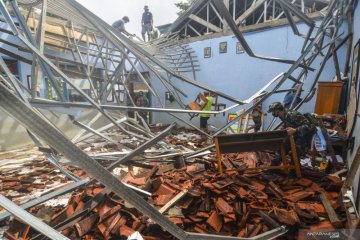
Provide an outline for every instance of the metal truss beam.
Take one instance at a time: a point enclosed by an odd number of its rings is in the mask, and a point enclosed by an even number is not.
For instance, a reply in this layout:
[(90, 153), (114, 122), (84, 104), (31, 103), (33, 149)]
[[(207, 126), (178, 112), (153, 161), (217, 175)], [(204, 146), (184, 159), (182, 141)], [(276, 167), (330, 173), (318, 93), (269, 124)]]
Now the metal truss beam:
[(70, 239), (64, 236), (43, 222), (24, 210), (2, 195), (0, 193), (0, 205), (5, 209), (10, 212), (17, 217), (41, 233), (53, 240), (70, 240)]

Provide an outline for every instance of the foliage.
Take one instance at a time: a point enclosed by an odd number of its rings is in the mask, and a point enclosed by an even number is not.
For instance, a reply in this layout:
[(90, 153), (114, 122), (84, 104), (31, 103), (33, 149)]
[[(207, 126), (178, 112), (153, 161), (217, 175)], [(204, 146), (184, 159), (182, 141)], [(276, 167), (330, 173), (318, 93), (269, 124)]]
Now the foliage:
[(186, 1), (182, 1), (178, 3), (175, 3), (175, 6), (179, 8), (181, 10), (176, 14), (180, 15), (188, 9), (193, 3), (194, 2), (196, 1), (194, 0), (184, 0)]

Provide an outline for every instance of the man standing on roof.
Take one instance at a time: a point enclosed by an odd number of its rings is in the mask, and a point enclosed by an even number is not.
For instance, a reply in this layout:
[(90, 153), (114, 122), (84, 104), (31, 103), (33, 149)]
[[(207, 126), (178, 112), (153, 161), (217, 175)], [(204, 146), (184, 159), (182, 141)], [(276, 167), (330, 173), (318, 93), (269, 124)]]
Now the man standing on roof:
[(125, 30), (125, 24), (129, 22), (129, 18), (126, 16), (123, 17), (123, 18), (117, 21), (112, 24), (112, 27), (116, 28), (116, 29), (125, 34), (128, 36), (129, 36), (133, 35), (129, 33)]
[[(271, 112), (274, 117), (279, 117), (282, 121), (285, 128), (289, 135), (293, 135), (299, 157), (303, 157), (307, 153), (309, 142), (313, 135), (316, 131), (316, 127), (302, 114), (295, 110), (286, 110), (283, 105), (279, 102), (273, 102), (269, 107), (268, 113)], [(291, 149), (287, 143), (287, 150)]]
[(148, 41), (150, 41), (150, 34), (153, 29), (153, 16), (151, 12), (150, 13), (149, 8), (146, 4), (144, 7), (144, 12), (142, 16), (141, 25), (142, 23), (142, 37), (145, 42), (146, 40), (145, 35), (146, 33), (148, 37)]

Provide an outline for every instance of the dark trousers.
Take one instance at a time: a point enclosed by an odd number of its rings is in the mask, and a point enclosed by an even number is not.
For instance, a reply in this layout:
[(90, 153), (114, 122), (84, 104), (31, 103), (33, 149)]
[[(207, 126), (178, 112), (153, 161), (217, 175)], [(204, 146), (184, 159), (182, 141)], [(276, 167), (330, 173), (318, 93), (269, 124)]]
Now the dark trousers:
[(209, 117), (200, 117), (200, 128), (202, 129), (206, 129), (207, 128), (207, 124)]

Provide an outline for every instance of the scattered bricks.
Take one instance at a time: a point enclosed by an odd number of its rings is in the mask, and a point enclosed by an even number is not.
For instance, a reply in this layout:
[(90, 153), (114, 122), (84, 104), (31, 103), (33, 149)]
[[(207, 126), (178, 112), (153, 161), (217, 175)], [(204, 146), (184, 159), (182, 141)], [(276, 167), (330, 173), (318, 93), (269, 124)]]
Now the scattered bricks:
[(12, 240), (25, 239), (29, 239), (28, 235), (30, 230), (30, 226), (20, 221), (19, 219), (15, 218), (8, 230), (4, 233), (4, 236)]
[(168, 219), (170, 219), (170, 221), (171, 221), (177, 225), (182, 228), (184, 227), (183, 222), (183, 220), (181, 218), (173, 217)]
[(285, 195), (285, 194), (278, 185), (277, 185), (271, 181), (269, 183), (270, 188), (272, 189), (278, 194), (282, 197), (286, 196)]
[(215, 189), (215, 188), (212, 183), (206, 182), (201, 184), (203, 185), (202, 186), (211, 190)]
[(272, 208), (274, 209), (275, 218), (280, 222), (289, 225), (294, 225), (300, 223), (300, 221), (295, 211), (292, 209), (288, 211), (289, 210), (281, 209), (276, 207)]
[(339, 193), (335, 192), (324, 192), (326, 196), (328, 199), (333, 199), (331, 200), (335, 199), (338, 199), (339, 195)]
[(282, 196), (274, 190), (271, 188), (267, 188), (266, 190), (272, 194), (276, 199), (282, 199)]
[(286, 196), (282, 199), (288, 200), (292, 202), (296, 202), (298, 201), (314, 195), (314, 192), (313, 192), (299, 191), (301, 192), (297, 192), (291, 195)]
[(265, 224), (271, 228), (276, 228), (280, 226), (280, 224), (279, 224), (266, 213), (267, 212), (262, 211), (258, 211), (258, 213), (257, 214), (262, 217), (263, 221), (264, 219)]
[(294, 183), (296, 184), (304, 187), (308, 187), (311, 186), (313, 182), (310, 180), (305, 178), (301, 178)]
[(224, 217), (224, 222), (225, 224), (236, 220), (236, 218), (235, 214), (229, 214), (225, 216)]
[(214, 210), (206, 222), (208, 224), (214, 229), (215, 229), (216, 232), (220, 232), (221, 229), (223, 225), (223, 221), (219, 214), (215, 211)]
[(309, 231), (313, 231), (314, 232), (319, 231), (319, 230), (328, 232), (332, 231), (336, 230), (335, 229), (329, 220), (325, 220), (315, 225), (310, 226), (310, 227)]
[(295, 205), (294, 204), (294, 208), (296, 212), (303, 222), (309, 224), (315, 224), (320, 222), (320, 220), (317, 214), (313, 211), (306, 209), (302, 210), (298, 207)]
[(121, 224), (120, 219), (123, 217), (119, 214), (121, 213), (117, 213), (114, 218), (114, 219), (111, 220), (111, 224), (109, 225), (107, 230), (107, 234), (110, 235), (110, 233), (114, 234), (119, 231), (119, 228), (124, 224)]
[(244, 189), (245, 188), (240, 187), (238, 193), (238, 194), (240, 197), (240, 198), (244, 199), (248, 197), (249, 193), (249, 192)]
[(246, 235), (246, 237), (252, 238), (253, 237), (259, 234), (263, 227), (263, 224), (260, 224), (253, 226), (251, 230), (250, 229)]
[(3, 189), (7, 189), (11, 190), (12, 189), (16, 186), (19, 186), (20, 185), (19, 182), (5, 182), (7, 183), (3, 183), (2, 186)]
[(263, 191), (265, 189), (265, 185), (262, 184), (256, 181), (251, 181), (251, 185), (255, 187), (258, 191)]
[(76, 231), (79, 237), (81, 237), (90, 232), (99, 218), (98, 214), (93, 214), (88, 217), (82, 220), (74, 225)]
[(121, 207), (122, 206), (118, 205), (114, 207), (105, 206), (107, 207), (104, 206), (99, 212), (100, 218), (100, 222), (101, 222), (105, 220), (111, 216), (115, 214), (120, 211)]
[(206, 229), (203, 225), (199, 224), (196, 224), (193, 230), (195, 232), (197, 232), (203, 234), (209, 234), (211, 233), (207, 230)]
[(128, 180), (128, 183), (131, 183), (137, 186), (143, 186), (145, 185), (147, 180), (146, 179), (145, 177), (140, 177), (142, 178), (133, 178)]
[(312, 210), (317, 214), (320, 216), (326, 216), (326, 212), (325, 208), (322, 204), (311, 202), (298, 202), (297, 201), (296, 206), (303, 210), (308, 209)]
[(206, 219), (210, 217), (210, 214), (205, 212), (197, 212), (196, 215), (196, 217), (205, 218), (206, 218)]
[(238, 233), (237, 237), (241, 238), (244, 237), (245, 237), (246, 233), (246, 228), (242, 228), (240, 232)]
[(251, 211), (249, 211), (251, 210), (247, 211), (245, 215), (244, 214), (239, 224), (238, 223), (238, 227), (241, 229), (244, 228), (248, 219), (250, 215)]
[(182, 209), (188, 209), (191, 204), (192, 203), (194, 199), (192, 198), (188, 198), (190, 197), (186, 198), (185, 200), (179, 201), (181, 202), (177, 205)]
[(227, 215), (233, 213), (234, 211), (233, 207), (232, 207), (222, 198), (218, 198), (217, 203), (216, 201), (216, 206), (218, 210), (220, 210), (223, 215)]
[(292, 189), (285, 192), (286, 196), (290, 196), (298, 192), (302, 191), (302, 189), (300, 188), (296, 188), (298, 189)]
[(218, 189), (222, 189), (227, 187), (233, 184), (235, 182), (230, 179), (225, 179), (220, 181), (218, 181), (211, 184)]
[(120, 227), (119, 232), (120, 236), (127, 237), (128, 237), (134, 233), (135, 231), (129, 227), (125, 225), (124, 225)]
[(200, 189), (193, 188), (187, 191), (189, 192), (187, 193), (189, 196), (196, 197), (201, 197), (203, 195), (203, 191)]
[(36, 179), (32, 177), (27, 177), (26, 178), (22, 178), (21, 177), (20, 182), (24, 184), (29, 184), (33, 183)]
[(339, 192), (340, 191), (342, 186), (343, 186), (343, 181), (339, 178), (335, 176), (327, 176), (326, 179), (327, 180), (324, 184), (326, 185), (326, 190), (331, 191), (335, 191)]
[(231, 193), (229, 193), (228, 192), (227, 197), (233, 201), (236, 199), (236, 195)]
[(269, 209), (268, 204), (266, 202), (259, 200), (261, 201), (254, 201), (250, 203), (250, 207), (253, 211), (257, 211), (261, 210), (266, 211)]
[(152, 187), (155, 191), (159, 189), (160, 185), (164, 182), (164, 179), (162, 177), (158, 177), (152, 180)]
[(121, 215), (118, 213), (111, 216), (104, 221), (100, 222), (97, 226), (100, 231), (105, 239), (108, 239), (112, 230), (117, 223), (120, 219)]
[[(191, 215), (186, 216), (193, 222), (196, 223), (200, 223), (204, 221), (204, 218), (200, 217), (193, 216)], [(212, 217), (210, 215), (210, 218), (208, 220)]]
[[(295, 232), (300, 227), (319, 226), (319, 215), (325, 219), (324, 227), (329, 216), (315, 194), (323, 191), (333, 208), (337, 207), (336, 200), (338, 194), (336, 189), (341, 181), (337, 178), (331, 180), (312, 171), (310, 175), (304, 174), (305, 178), (296, 180), (287, 178), (281, 175), (265, 173), (260, 171), (241, 173), (231, 170), (220, 176), (217, 172), (215, 154), (211, 153), (210, 160), (199, 160), (204, 162), (193, 164), (189, 162), (186, 169), (173, 169), (173, 165), (157, 163), (152, 163), (150, 168), (137, 174), (135, 178), (129, 174), (122, 174), (126, 177), (122, 181), (127, 181), (135, 185), (142, 185), (146, 183), (151, 196), (147, 198), (148, 203), (158, 206), (165, 206), (186, 188), (189, 192), (184, 198), (175, 203), (168, 213), (170, 221), (187, 231), (208, 234), (220, 233), (222, 235), (245, 237), (250, 238), (285, 224), (292, 227)], [(96, 201), (89, 201), (90, 196), (85, 196), (86, 191), (90, 195), (96, 195), (104, 191), (100, 183), (95, 183), (86, 186), (81, 195), (72, 198), (65, 210), (54, 215), (58, 217), (52, 224), (66, 218), (75, 211), (82, 211), (89, 208), (89, 213), (83, 215), (72, 227), (68, 227), (64, 233), (71, 239), (93, 240), (98, 239), (116, 239), (125, 238), (135, 231), (141, 232), (144, 238), (151, 240), (169, 239), (169, 234), (165, 230), (143, 220), (143, 215), (137, 210), (125, 204), (124, 200), (112, 194), (103, 194), (103, 198)], [(6, 184), (13, 184), (17, 187), (28, 187), (39, 188), (56, 180), (63, 178), (63, 174), (55, 174), (50, 169), (44, 170), (46, 177), (39, 170), (31, 178), (22, 182), (0, 182), (2, 190)], [(228, 155), (229, 167), (238, 169), (247, 165), (263, 166), (263, 163), (256, 159), (256, 155), (245, 153), (238, 159), (239, 155), (233, 154)], [(41, 184), (35, 184), (29, 180), (36, 179), (41, 180)], [(17, 177), (2, 174), (7, 177)], [(339, 214), (344, 210), (339, 208)], [(289, 236), (294, 232), (289, 230)], [(77, 169), (70, 169), (73, 173)], [(156, 168), (160, 169), (154, 174)]]
[(240, 202), (235, 202), (234, 207), (235, 205), (234, 209), (235, 213), (238, 217), (242, 217), (243, 213), (242, 208), (242, 203)]
[(251, 195), (255, 197), (255, 198), (259, 200), (264, 199), (268, 199), (268, 195), (261, 191), (257, 191), (253, 190), (252, 192), (251, 190)]
[(3, 182), (19, 182), (20, 181), (20, 177), (0, 177), (0, 180)]
[(158, 189), (154, 194), (157, 195), (174, 195), (176, 192), (177, 191), (173, 189), (169, 186), (165, 184), (161, 184)]
[(170, 201), (173, 197), (173, 195), (160, 195), (156, 198), (155, 203), (155, 205), (159, 206), (163, 206)]
[(182, 187), (178, 185), (167, 179), (166, 178), (165, 183), (173, 189), (178, 191), (182, 191), (183, 189)]

